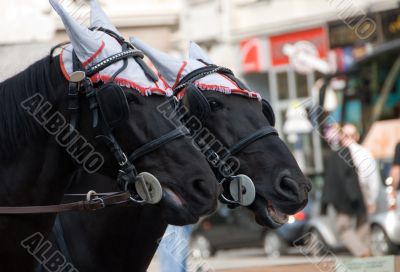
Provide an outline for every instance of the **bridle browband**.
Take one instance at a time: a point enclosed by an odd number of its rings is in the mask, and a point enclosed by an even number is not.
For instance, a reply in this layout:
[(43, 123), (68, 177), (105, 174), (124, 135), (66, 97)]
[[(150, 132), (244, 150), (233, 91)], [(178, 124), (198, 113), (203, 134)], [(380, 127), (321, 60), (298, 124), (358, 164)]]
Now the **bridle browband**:
[[(220, 201), (229, 205), (229, 207), (234, 208), (242, 205), (241, 201), (243, 196), (242, 187), (245, 180), (248, 185), (250, 180), (253, 188), (244, 188), (247, 189), (254, 189), (254, 185), (249, 177), (242, 175), (238, 175), (246, 179), (244, 180), (239, 179), (238, 184), (237, 199), (233, 200), (231, 196), (227, 196), (225, 191), (231, 182), (237, 178), (231, 170), (231, 175), (227, 177), (222, 175), (215, 166), (224, 161), (227, 157), (236, 155), (255, 142), (265, 137), (274, 135), (278, 137), (278, 132), (273, 126), (269, 125), (270, 126), (265, 126), (236, 143), (227, 150), (229, 151), (222, 155), (219, 154), (209, 145), (204, 152), (209, 159), (210, 157), (210, 164), (224, 188), (224, 192), (220, 196)], [(184, 77), (177, 85), (174, 89), (174, 96), (178, 96), (183, 91), (187, 89), (189, 85), (194, 84), (197, 80), (213, 74), (221, 74), (232, 80), (242, 90), (249, 90), (245, 84), (238, 79), (230, 69), (214, 65), (206, 64), (206, 66), (193, 71)], [(199, 120), (202, 122), (205, 120)], [(254, 192), (254, 198), (255, 196), (255, 190)]]

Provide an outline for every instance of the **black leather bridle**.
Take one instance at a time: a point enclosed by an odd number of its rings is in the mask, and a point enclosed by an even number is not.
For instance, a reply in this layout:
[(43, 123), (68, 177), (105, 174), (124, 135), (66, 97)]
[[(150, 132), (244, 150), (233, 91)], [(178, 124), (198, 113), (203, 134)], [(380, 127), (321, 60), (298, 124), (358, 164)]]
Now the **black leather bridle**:
[[(220, 196), (220, 201), (228, 205), (232, 208), (239, 207), (242, 194), (240, 180), (239, 183), (238, 196), (240, 200), (233, 200), (227, 190), (229, 183), (233, 181), (237, 176), (231, 172), (231, 175), (227, 177), (222, 175), (215, 166), (223, 162), (227, 157), (236, 155), (249, 146), (258, 140), (273, 135), (278, 136), (277, 130), (271, 125), (265, 126), (241, 140), (232, 146), (222, 155), (217, 153), (212, 147), (208, 146), (204, 153), (212, 162), (210, 164), (220, 182), (224, 186), (224, 191)], [(249, 90), (245, 84), (235, 77), (233, 72), (226, 68), (214, 65), (206, 64), (206, 66), (193, 71), (184, 77), (177, 85), (174, 89), (174, 96), (176, 96), (183, 91), (187, 89), (190, 85), (195, 83), (195, 81), (212, 74), (221, 74), (227, 77), (237, 84), (238, 87), (243, 90)], [(205, 121), (200, 118), (200, 122)], [(246, 177), (248, 180), (252, 180), (250, 178)], [(267, 102), (264, 100), (263, 105)]]
[[(129, 58), (133, 58), (141, 67), (148, 78), (157, 83), (158, 78), (146, 64), (143, 60), (144, 54), (135, 48), (121, 36), (109, 30), (102, 28), (95, 28), (99, 31), (102, 31), (116, 39), (122, 45), (122, 52), (103, 60), (96, 64), (90, 66), (85, 69), (73, 51), (73, 68), (74, 72), (71, 76), (71, 80), (69, 86), (69, 104), (68, 109), (70, 113), (70, 124), (72, 129), (76, 128), (78, 124), (80, 98), (83, 94), (88, 99), (92, 116), (92, 128), (98, 128), (99, 127), (102, 133), (95, 138), (106, 144), (120, 166), (119, 173), (117, 180), (121, 189), (128, 191), (132, 194), (131, 201), (138, 203), (155, 203), (148, 199), (144, 199), (143, 195), (150, 196), (148, 185), (161, 187), (158, 181), (155, 177), (148, 173), (138, 173), (134, 165), (135, 161), (155, 151), (165, 145), (175, 140), (186, 136), (190, 134), (188, 130), (184, 127), (178, 128), (142, 146), (132, 153), (131, 155), (127, 156), (113, 135), (113, 128), (107, 125), (104, 114), (99, 106), (98, 93), (100, 88), (108, 84), (112, 84), (116, 77), (127, 68)], [(125, 64), (114, 74), (109, 82), (103, 82), (94, 86), (90, 78), (104, 69), (122, 60)], [(140, 195), (137, 190), (136, 183), (142, 183), (142, 188), (144, 192)], [(122, 100), (120, 107), (128, 106), (122, 104)], [(117, 88), (113, 84), (112, 88)], [(128, 119), (128, 115), (123, 119)], [(150, 177), (150, 181), (145, 179)], [(129, 113), (129, 107), (126, 112)], [(126, 99), (125, 95), (122, 96)]]

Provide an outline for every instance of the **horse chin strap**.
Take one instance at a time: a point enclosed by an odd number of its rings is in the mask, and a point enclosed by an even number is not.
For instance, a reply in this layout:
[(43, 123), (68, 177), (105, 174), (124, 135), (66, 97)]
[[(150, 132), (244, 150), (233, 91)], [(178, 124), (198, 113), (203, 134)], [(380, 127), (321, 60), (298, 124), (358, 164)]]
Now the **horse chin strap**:
[[(106, 120), (105, 112), (99, 105), (99, 98), (98, 94), (101, 90), (97, 89), (93, 84), (90, 78), (102, 70), (115, 63), (120, 61), (124, 61), (124, 65), (115, 73), (109, 82), (103, 84), (102, 88), (108, 84), (113, 84), (114, 79), (127, 67), (127, 62), (128, 58), (134, 58), (144, 70), (147, 77), (154, 81), (158, 81), (158, 78), (146, 65), (143, 60), (144, 55), (141, 51), (137, 50), (130, 44), (117, 34), (105, 29), (97, 29), (106, 33), (117, 39), (121, 44), (123, 51), (100, 62), (86, 69), (85, 70), (73, 51), (73, 63), (74, 73), (70, 76), (69, 91), (69, 102), (68, 109), (70, 112), (70, 124), (72, 129), (76, 128), (78, 124), (79, 104), (80, 93), (83, 93), (88, 100), (91, 113), (92, 113), (92, 128), (101, 128), (102, 134), (95, 137), (97, 140), (104, 143), (109, 149), (115, 158), (120, 168), (118, 173), (117, 182), (121, 189), (131, 194), (130, 200), (136, 203), (141, 203), (156, 204), (162, 199), (162, 189), (160, 183), (156, 177), (149, 173), (138, 173), (133, 162), (138, 159), (160, 148), (170, 142), (190, 134), (186, 129), (179, 128), (150, 142), (139, 148), (128, 158), (115, 138), (113, 134), (112, 129)], [(116, 100), (121, 99), (122, 95), (126, 102), (126, 98), (121, 89), (116, 92), (117, 96)]]
[[(254, 201), (256, 197), (256, 191), (254, 183), (250, 177), (241, 174), (235, 175), (231, 169), (226, 169), (225, 173), (230, 173), (230, 175), (222, 175), (216, 165), (224, 163), (227, 158), (238, 154), (244, 149), (262, 138), (278, 134), (277, 130), (271, 126), (265, 126), (235, 144), (222, 156), (221, 156), (209, 146), (205, 150), (206, 157), (209, 158), (210, 164), (214, 171), (220, 183), (224, 189), (219, 198), (222, 203), (226, 204), (231, 208), (236, 208), (240, 206), (250, 206)], [(186, 75), (178, 84), (174, 91), (175, 96), (185, 89), (191, 84), (200, 79), (209, 75), (217, 73), (225, 75), (237, 84), (237, 86), (243, 90), (248, 90), (245, 84), (235, 77), (232, 71), (226, 68), (213, 65), (208, 65)]]

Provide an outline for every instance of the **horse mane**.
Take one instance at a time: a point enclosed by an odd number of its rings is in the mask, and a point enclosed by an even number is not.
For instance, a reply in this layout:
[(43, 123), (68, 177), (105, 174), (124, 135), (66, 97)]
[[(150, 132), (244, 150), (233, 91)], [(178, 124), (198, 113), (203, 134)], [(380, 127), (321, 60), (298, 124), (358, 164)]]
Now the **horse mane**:
[(38, 93), (42, 95), (47, 101), (53, 101), (56, 96), (56, 91), (52, 85), (52, 75), (57, 77), (57, 73), (53, 72), (55, 63), (58, 58), (53, 59), (50, 55), (36, 62), (20, 73), (0, 83), (0, 159), (4, 160), (12, 157), (16, 154), (18, 150), (24, 147), (39, 136), (43, 135), (44, 131), (41, 127), (21, 106), (21, 102)]

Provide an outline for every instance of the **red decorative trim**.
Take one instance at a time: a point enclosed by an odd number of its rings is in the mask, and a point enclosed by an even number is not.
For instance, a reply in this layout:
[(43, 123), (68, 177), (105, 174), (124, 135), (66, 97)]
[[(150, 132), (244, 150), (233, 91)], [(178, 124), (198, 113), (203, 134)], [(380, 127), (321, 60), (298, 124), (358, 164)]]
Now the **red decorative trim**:
[(182, 75), (182, 74), (184, 70), (187, 65), (187, 63), (188, 62), (184, 61), (177, 75), (176, 80), (172, 88), (174, 89), (178, 84)]
[(70, 79), (70, 77), (65, 67), (63, 59), (64, 48), (63, 48), (59, 56), (60, 63), (60, 67), (63, 74), (65, 78), (69, 81)]
[(103, 40), (102, 43), (99, 49), (88, 59), (81, 64), (85, 67), (86, 67), (96, 59), (101, 53), (104, 49), (105, 48), (105, 44)]
[[(154, 94), (165, 96), (167, 95), (167, 91), (157, 87), (145, 87), (141, 86), (134, 82), (129, 80), (117, 77), (113, 82), (119, 85), (131, 88), (138, 90), (143, 96), (148, 96)], [(98, 74), (92, 77), (92, 81), (95, 83), (100, 81), (104, 81), (105, 82), (110, 80), (112, 76), (104, 75), (100, 75)]]
[[(231, 89), (228, 87), (224, 86), (207, 84), (203, 83), (196, 82), (195, 85), (201, 90), (214, 91), (229, 95), (233, 94), (234, 95), (239, 95), (249, 97), (249, 98), (261, 100), (261, 96), (259, 93), (246, 90), (243, 90), (239, 88), (237, 89)], [(182, 99), (185, 95), (185, 90), (179, 93), (178, 98), (178, 99)]]

